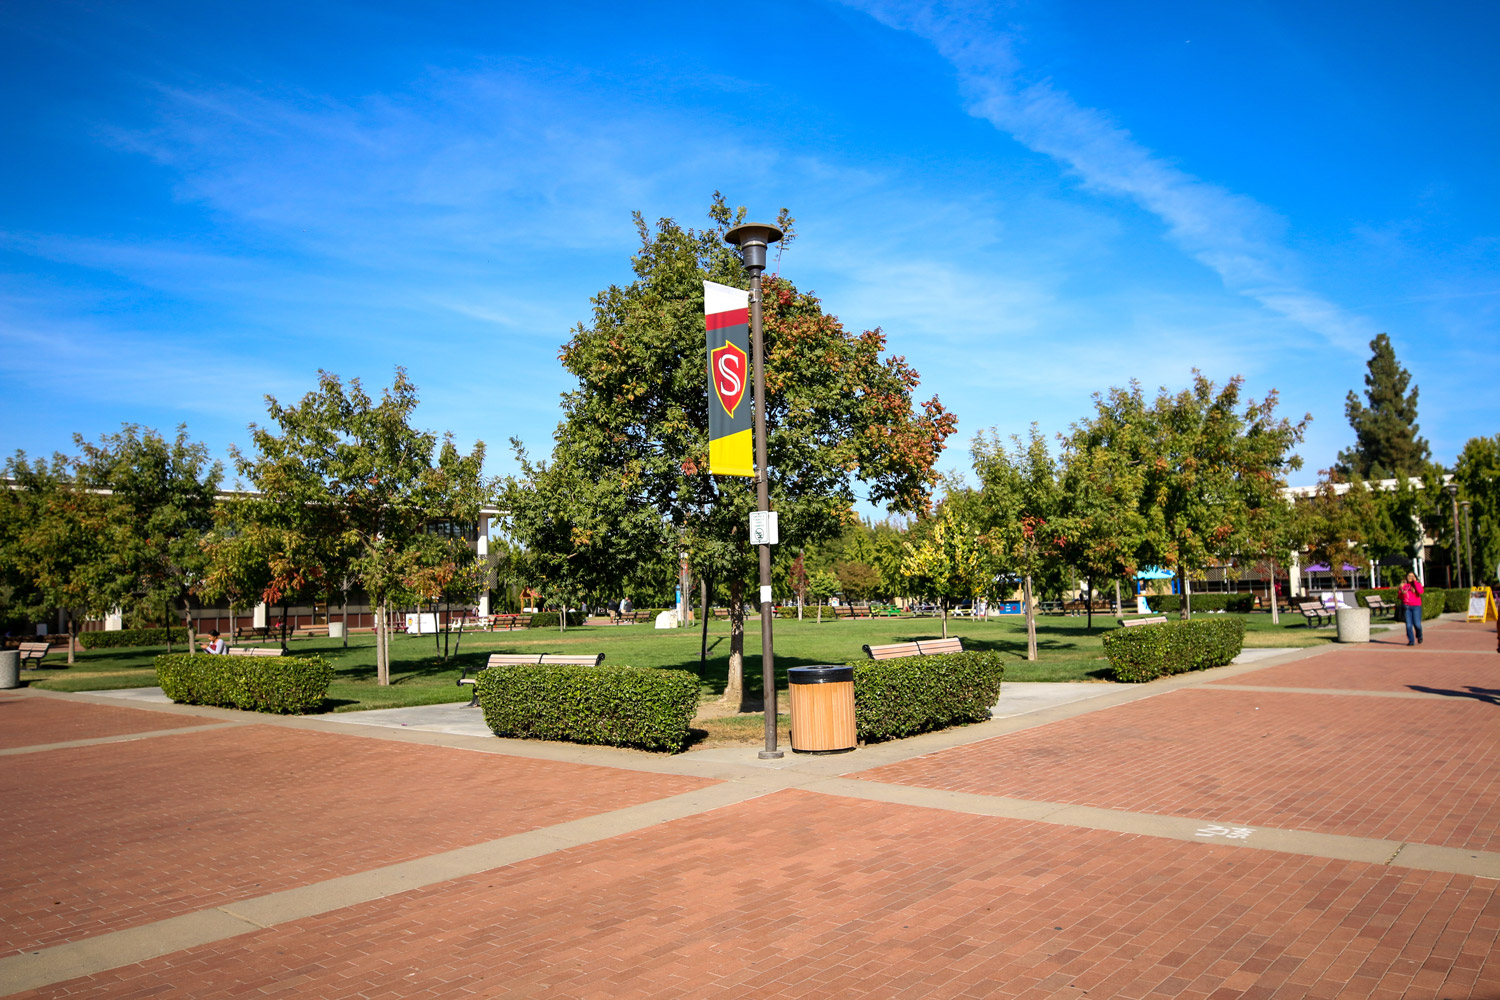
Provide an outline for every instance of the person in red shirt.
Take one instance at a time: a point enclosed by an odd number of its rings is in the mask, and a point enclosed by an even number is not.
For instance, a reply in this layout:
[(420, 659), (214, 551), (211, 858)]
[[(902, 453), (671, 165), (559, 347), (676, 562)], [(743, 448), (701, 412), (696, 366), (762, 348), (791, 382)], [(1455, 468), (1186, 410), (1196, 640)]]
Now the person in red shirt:
[(1423, 640), (1422, 623), (1422, 596), (1425, 589), (1414, 573), (1408, 573), (1406, 579), (1400, 586), (1398, 592), (1398, 602), (1405, 622), (1408, 645), (1420, 644)]

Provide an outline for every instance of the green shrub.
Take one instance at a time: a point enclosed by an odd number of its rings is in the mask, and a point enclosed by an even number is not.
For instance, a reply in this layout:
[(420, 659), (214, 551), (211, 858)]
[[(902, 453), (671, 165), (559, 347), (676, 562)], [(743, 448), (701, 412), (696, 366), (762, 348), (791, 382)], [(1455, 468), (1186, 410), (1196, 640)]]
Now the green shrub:
[[(1449, 597), (1455, 591), (1436, 588), (1429, 588), (1424, 591), (1422, 603), (1422, 620), (1426, 621), (1437, 617), (1445, 611)], [(1463, 591), (1466, 596), (1468, 591)], [(1466, 601), (1463, 607), (1467, 606)]]
[[(559, 612), (553, 611), (544, 611), (531, 614), (527, 628), (559, 628)], [(588, 616), (582, 611), (567, 611), (567, 627), (575, 627), (584, 625)]]
[(1446, 595), (1443, 612), (1467, 612), (1469, 603), (1470, 591), (1466, 588), (1450, 588), (1442, 592)]
[(486, 723), (498, 736), (566, 741), (678, 752), (684, 749), (698, 704), (699, 684), (697, 677), (688, 671), (619, 666), (519, 665), (491, 667), (480, 672), (475, 685)]
[(1245, 621), (1237, 617), (1217, 617), (1116, 629), (1103, 635), (1103, 645), (1116, 681), (1129, 682), (1149, 681), (1161, 676), (1227, 665), (1242, 650), (1245, 631)]
[(219, 654), (161, 654), (155, 658), (157, 676), (165, 694), (175, 702), (286, 714), (304, 713), (318, 707), (325, 700), (333, 675), (332, 667), (320, 656), (290, 657), (233, 657)]
[[(155, 645), (163, 645), (167, 643), (167, 628), (149, 628), (108, 631), (92, 631), (79, 633), (77, 637), (79, 645), (85, 649), (136, 647)], [(172, 628), (171, 633), (171, 642), (187, 644), (187, 630), (183, 628)]]
[(866, 742), (888, 740), (955, 725), (987, 720), (999, 694), (1004, 670), (999, 653), (970, 651), (961, 653), (906, 657), (880, 661), (866, 660), (849, 663), (854, 669), (857, 737)]
[[(1255, 595), (1250, 593), (1210, 593), (1210, 594), (1192, 594), (1191, 606), (1194, 613), (1205, 612), (1250, 613), (1254, 610)], [(1179, 613), (1182, 605), (1182, 595), (1170, 594), (1147, 598), (1149, 606), (1157, 613)]]

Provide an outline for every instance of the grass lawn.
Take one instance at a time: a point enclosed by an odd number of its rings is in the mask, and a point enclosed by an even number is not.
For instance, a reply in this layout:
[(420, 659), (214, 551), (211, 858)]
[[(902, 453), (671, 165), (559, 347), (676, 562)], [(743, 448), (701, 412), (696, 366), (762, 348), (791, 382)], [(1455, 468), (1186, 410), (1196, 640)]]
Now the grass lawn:
[[(382, 688), (375, 683), (374, 638), (368, 633), (351, 635), (347, 651), (338, 639), (296, 639), (289, 643), (292, 653), (320, 653), (332, 659), (336, 673), (326, 706), (333, 711), (398, 707), (468, 700), (469, 690), (455, 685), (463, 666), (480, 667), (491, 652), (605, 653), (607, 663), (685, 669), (698, 673), (706, 697), (722, 694), (727, 676), (729, 623), (709, 622), (707, 662), (699, 670), (700, 634), (698, 628), (658, 631), (648, 625), (578, 627), (561, 634), (554, 629), (465, 634), (457, 654), (443, 661), (431, 636), (396, 636), (392, 638), (393, 684)], [(1102, 634), (1116, 627), (1112, 616), (1096, 616), (1091, 631), (1083, 617), (1046, 616), (1038, 619), (1038, 662), (1025, 662), (1025, 621), (1017, 615), (983, 621), (949, 620), (949, 634), (963, 636), (966, 648), (993, 650), (1004, 655), (1007, 682), (1107, 680), (1109, 668), (1102, 652)], [(778, 687), (784, 689), (786, 667), (851, 661), (862, 657), (861, 646), (940, 636), (940, 622), (930, 618), (817, 621), (777, 620), (775, 630)], [(42, 689), (80, 691), (155, 686), (154, 658), (165, 646), (79, 651), (75, 665), (67, 669), (63, 653), (52, 652), (41, 669), (22, 671), (22, 680)], [(1266, 614), (1246, 615), (1246, 647), (1316, 646), (1332, 640), (1333, 628), (1308, 629), (1300, 616), (1283, 616), (1279, 627)], [(754, 695), (760, 691), (759, 625), (752, 620), (746, 634), (746, 684)]]

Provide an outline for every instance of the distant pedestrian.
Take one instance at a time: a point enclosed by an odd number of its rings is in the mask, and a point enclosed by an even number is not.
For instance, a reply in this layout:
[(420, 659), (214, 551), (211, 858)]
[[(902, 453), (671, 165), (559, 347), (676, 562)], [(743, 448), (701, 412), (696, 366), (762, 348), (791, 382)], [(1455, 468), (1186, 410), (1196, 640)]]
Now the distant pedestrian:
[(608, 616), (611, 622), (617, 622), (619, 618), (620, 608), (620, 602), (611, 598), (607, 605)]
[(634, 609), (631, 601), (627, 596), (620, 601), (620, 612), (623, 614), (628, 614), (632, 613)]
[(1409, 573), (1398, 589), (1398, 601), (1405, 623), (1408, 646), (1422, 643), (1423, 639), (1422, 620), (1423, 586), (1414, 573)]

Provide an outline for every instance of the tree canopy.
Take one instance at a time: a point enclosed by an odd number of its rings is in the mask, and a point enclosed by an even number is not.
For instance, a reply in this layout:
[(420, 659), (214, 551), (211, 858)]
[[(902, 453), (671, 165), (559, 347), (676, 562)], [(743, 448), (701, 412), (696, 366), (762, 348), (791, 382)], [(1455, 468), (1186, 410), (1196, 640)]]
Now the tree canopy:
[[(552, 463), (596, 485), (590, 504), (649, 512), (679, 537), (697, 574), (731, 586), (730, 700), (743, 700), (743, 587), (754, 571), (753, 551), (747, 543), (747, 516), (756, 506), (754, 480), (709, 475), (703, 280), (744, 288), (749, 282), (738, 250), (723, 243), (723, 233), (741, 216), (716, 195), (710, 214), (713, 225), (699, 231), (662, 218), (653, 229), (637, 214), (640, 247), (632, 259), (634, 281), (604, 289), (594, 297), (592, 319), (576, 327), (559, 356), (578, 386), (564, 396)], [(853, 519), (852, 506), (861, 499), (908, 511), (924, 507), (935, 477), (934, 466), (956, 422), (936, 398), (913, 403), (920, 376), (900, 357), (885, 356), (885, 336), (877, 329), (854, 334), (784, 276), (770, 275), (763, 282), (770, 506), (779, 513), (783, 548), (804, 547), (836, 535)], [(629, 547), (650, 533), (628, 532), (610, 543)], [(538, 533), (518, 537), (529, 548), (549, 543)]]
[(1356, 439), (1352, 448), (1339, 452), (1335, 469), (1341, 475), (1355, 474), (1364, 479), (1402, 478), (1419, 475), (1430, 456), (1429, 443), (1418, 435), (1417, 410), (1418, 387), (1410, 384), (1411, 374), (1398, 363), (1389, 336), (1381, 332), (1369, 343), (1373, 353), (1367, 364), (1365, 402), (1352, 390), (1347, 394), (1345, 412)]

